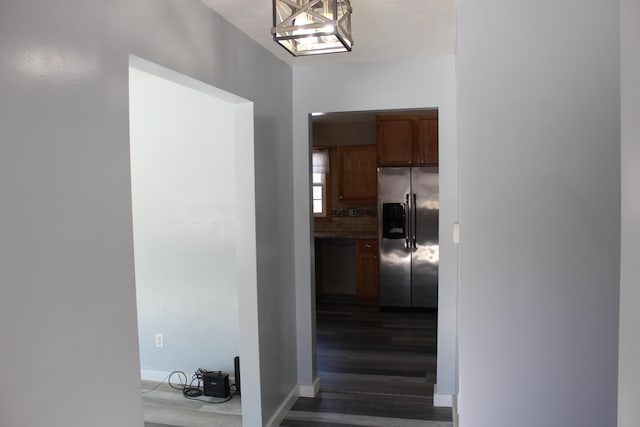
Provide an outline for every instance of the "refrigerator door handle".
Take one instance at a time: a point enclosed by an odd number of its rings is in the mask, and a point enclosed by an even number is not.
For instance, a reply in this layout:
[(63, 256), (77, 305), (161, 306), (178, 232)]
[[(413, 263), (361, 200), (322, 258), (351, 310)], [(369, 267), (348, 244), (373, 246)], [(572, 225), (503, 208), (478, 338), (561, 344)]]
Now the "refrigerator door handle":
[(416, 244), (417, 238), (416, 240), (417, 219), (417, 202), (416, 193), (413, 193), (413, 204), (412, 214), (413, 218), (412, 231), (412, 241), (413, 249), (417, 248)]
[(409, 194), (407, 193), (405, 196), (405, 246), (408, 250), (409, 249), (411, 248), (410, 237), (410, 229), (409, 231), (410, 223), (410, 213), (411, 211)]

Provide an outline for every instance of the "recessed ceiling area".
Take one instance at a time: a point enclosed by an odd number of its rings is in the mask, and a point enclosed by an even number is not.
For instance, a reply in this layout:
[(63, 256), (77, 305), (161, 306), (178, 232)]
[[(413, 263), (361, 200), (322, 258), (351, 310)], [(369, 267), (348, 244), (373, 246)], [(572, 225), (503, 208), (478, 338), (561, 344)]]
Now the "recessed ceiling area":
[(456, 46), (456, 9), (455, 0), (351, 0), (353, 10), (352, 19), (352, 28), (354, 43), (353, 52), (305, 57), (293, 57), (274, 41), (270, 31), (273, 25), (272, 0), (201, 0), (228, 21), (284, 61), (293, 66), (299, 65), (353, 62), (383, 61), (396, 59), (454, 54)]
[(427, 109), (400, 109), (398, 110), (378, 110), (356, 111), (334, 112), (320, 112), (311, 114), (311, 123), (333, 123), (356, 122), (368, 122), (375, 123), (376, 115), (383, 114), (409, 114), (418, 113), (431, 110)]

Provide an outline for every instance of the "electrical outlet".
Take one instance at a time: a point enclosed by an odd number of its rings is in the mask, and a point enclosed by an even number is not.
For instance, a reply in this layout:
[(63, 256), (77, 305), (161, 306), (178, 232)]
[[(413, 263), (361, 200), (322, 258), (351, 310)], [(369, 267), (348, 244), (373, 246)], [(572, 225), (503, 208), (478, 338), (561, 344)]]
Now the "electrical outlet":
[(157, 334), (155, 334), (155, 346), (158, 348), (163, 348), (164, 346), (164, 341), (163, 334), (159, 333)]

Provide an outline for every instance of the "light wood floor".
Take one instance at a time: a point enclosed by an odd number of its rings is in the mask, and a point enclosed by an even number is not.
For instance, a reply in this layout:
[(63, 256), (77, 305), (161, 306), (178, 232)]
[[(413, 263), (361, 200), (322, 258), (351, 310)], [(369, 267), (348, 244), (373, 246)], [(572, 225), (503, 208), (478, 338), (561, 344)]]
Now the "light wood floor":
[(143, 381), (143, 396), (145, 427), (230, 427), (242, 427), (241, 408), (241, 396), (234, 396), (230, 401), (219, 404), (206, 403), (202, 401), (217, 402), (223, 399), (202, 396), (198, 397), (203, 401), (186, 399), (180, 390), (175, 390), (164, 384), (154, 391), (144, 392), (155, 387), (159, 383)]

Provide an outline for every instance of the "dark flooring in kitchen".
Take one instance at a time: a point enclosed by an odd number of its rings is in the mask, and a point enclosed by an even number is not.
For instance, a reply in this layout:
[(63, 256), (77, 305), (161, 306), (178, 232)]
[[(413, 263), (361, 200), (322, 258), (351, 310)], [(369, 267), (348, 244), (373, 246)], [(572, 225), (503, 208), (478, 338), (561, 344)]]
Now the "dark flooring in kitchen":
[(357, 304), (352, 298), (323, 298), (317, 307), (317, 361), (320, 380), (320, 392), (316, 398), (300, 398), (282, 423), (281, 427), (307, 427), (396, 426), (409, 427), (414, 426), (452, 426), (451, 408), (433, 407), (433, 390), (436, 372), (436, 353), (437, 311), (380, 311), (377, 306)]

